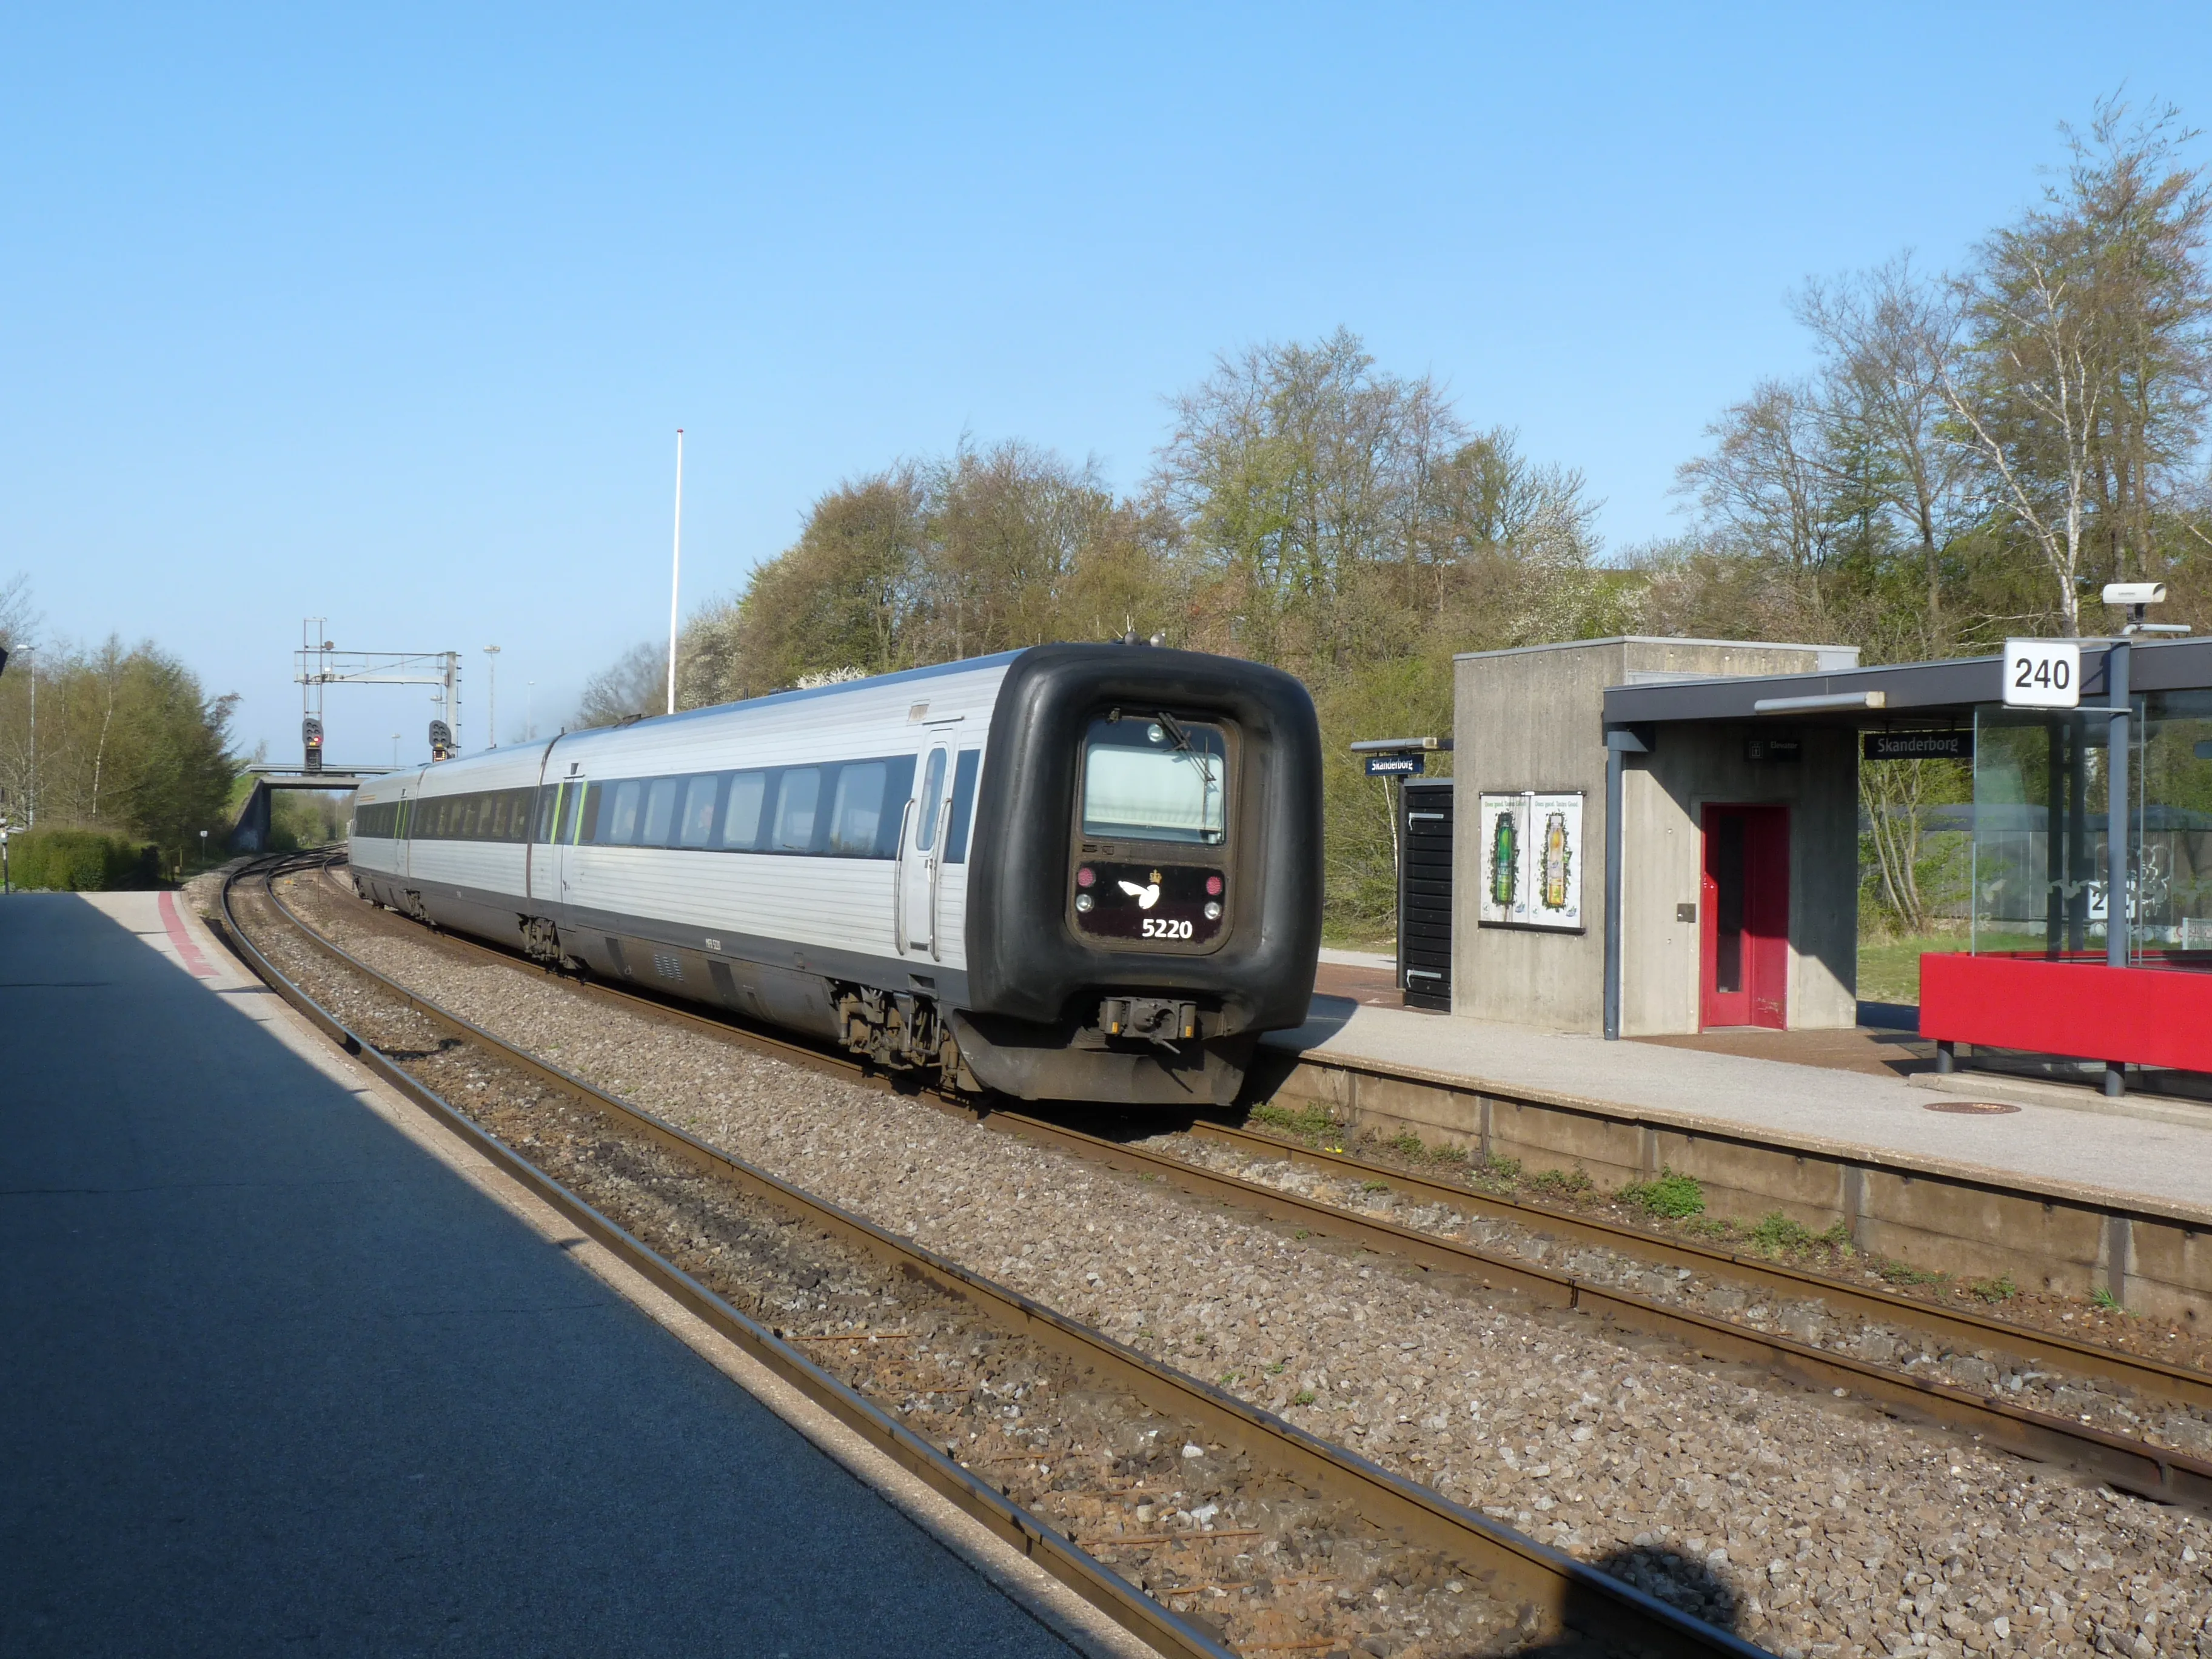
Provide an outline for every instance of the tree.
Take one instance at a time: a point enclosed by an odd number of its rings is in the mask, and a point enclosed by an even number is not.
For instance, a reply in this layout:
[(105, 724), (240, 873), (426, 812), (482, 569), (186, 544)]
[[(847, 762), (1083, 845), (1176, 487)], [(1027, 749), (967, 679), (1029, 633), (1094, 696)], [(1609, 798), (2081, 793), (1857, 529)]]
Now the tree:
[(2178, 473), (2197, 450), (2212, 381), (2212, 291), (2202, 255), (2211, 202), (2201, 170), (2181, 165), (2179, 151), (2191, 138), (2170, 108), (2129, 128), (2125, 105), (2100, 103), (2087, 137), (2069, 134), (2072, 159), (2063, 184), (2049, 188), (2043, 204), (1984, 242), (1978, 267), (1956, 284), (1963, 338), (1959, 370), (1943, 374), (1942, 388), (1962, 441), (1988, 468), (1999, 497), (2027, 533), (2057, 586), (2055, 612), (2064, 634), (2081, 632), (2080, 588), (2094, 578), (2166, 572), (2158, 521), (2161, 508), (2180, 494)]
[(581, 728), (610, 726), (625, 719), (663, 712), (665, 707), (666, 647), (658, 641), (647, 641), (629, 647), (617, 661), (586, 682), (574, 722)]
[[(1848, 409), (1876, 462), (1868, 476), (1884, 507), (1902, 520), (1920, 562), (1927, 652), (1934, 655), (1948, 645), (1942, 565), (1949, 544), (1964, 527), (1971, 501), (1972, 456), (1944, 434), (1944, 384), (1954, 358), (1955, 329), (1944, 289), (1916, 274), (1908, 254), (1844, 283), (1808, 283), (1794, 307), (1799, 321), (1814, 332), (1822, 349), (1824, 379), (1833, 390), (1830, 410)], [(1832, 412), (1830, 441), (1835, 442), (1837, 416)]]

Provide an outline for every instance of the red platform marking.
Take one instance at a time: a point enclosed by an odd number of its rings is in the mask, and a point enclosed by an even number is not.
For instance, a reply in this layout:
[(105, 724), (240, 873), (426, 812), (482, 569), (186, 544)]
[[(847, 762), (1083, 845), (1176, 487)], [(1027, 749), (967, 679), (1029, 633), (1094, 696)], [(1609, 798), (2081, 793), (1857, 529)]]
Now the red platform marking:
[(186, 968), (195, 976), (204, 978), (216, 977), (216, 970), (209, 963), (187, 930), (175, 906), (173, 893), (164, 889), (159, 895), (159, 908), (167, 934)]

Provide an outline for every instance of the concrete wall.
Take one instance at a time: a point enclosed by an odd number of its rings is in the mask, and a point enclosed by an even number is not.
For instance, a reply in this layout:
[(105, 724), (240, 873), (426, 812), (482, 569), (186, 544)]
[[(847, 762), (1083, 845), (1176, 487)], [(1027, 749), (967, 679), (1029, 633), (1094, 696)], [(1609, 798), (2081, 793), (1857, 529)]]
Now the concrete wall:
[[(1464, 655), (1455, 660), (1454, 771), (1461, 801), (1455, 858), (1454, 1012), (1551, 1030), (1595, 1033), (1602, 1030), (1606, 816), (1602, 694), (1606, 688), (1648, 679), (1806, 672), (1832, 665), (1839, 647), (1628, 637)], [(1698, 1030), (1698, 929), (1675, 921), (1676, 905), (1699, 897), (1698, 811), (1705, 800), (1782, 801), (1792, 805), (1790, 1024), (1846, 1026), (1855, 1020), (1856, 847), (1855, 742), (1851, 733), (1803, 730), (1804, 757), (1795, 766), (1753, 766), (1743, 761), (1743, 729), (1668, 727), (1657, 752), (1632, 763), (1625, 803), (1624, 1031), (1642, 1036)], [(1522, 790), (1583, 792), (1583, 933), (1480, 926), (1481, 844), (1475, 795)]]
[(1530, 1170), (1580, 1169), (1607, 1189), (1671, 1169), (1700, 1181), (1711, 1216), (1750, 1222), (1778, 1210), (1817, 1233), (1841, 1221), (1856, 1249), (1963, 1279), (2009, 1276), (2024, 1289), (2078, 1297), (2102, 1290), (2130, 1310), (2192, 1329), (2212, 1297), (2212, 1214), (2182, 1205), (2126, 1201), (2117, 1195), (2030, 1180), (1994, 1184), (1972, 1167), (1889, 1158), (1823, 1139), (1747, 1136), (1739, 1125), (1604, 1108), (1546, 1095), (1407, 1075), (1310, 1053), (1279, 1075), (1261, 1068), (1273, 1103), (1289, 1108), (1322, 1106), (1351, 1128), (1386, 1138), (1411, 1131), (1427, 1142), (1521, 1162)]

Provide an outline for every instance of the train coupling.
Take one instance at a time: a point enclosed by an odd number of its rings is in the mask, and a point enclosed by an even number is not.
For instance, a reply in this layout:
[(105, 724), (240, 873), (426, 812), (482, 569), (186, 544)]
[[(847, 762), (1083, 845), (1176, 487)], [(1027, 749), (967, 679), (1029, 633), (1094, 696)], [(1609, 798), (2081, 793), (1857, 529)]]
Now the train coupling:
[(1140, 1038), (1171, 1049), (1177, 1042), (1195, 1040), (1198, 1036), (1198, 1012), (1195, 1002), (1144, 998), (1107, 998), (1101, 1002), (1098, 1027), (1108, 1036)]

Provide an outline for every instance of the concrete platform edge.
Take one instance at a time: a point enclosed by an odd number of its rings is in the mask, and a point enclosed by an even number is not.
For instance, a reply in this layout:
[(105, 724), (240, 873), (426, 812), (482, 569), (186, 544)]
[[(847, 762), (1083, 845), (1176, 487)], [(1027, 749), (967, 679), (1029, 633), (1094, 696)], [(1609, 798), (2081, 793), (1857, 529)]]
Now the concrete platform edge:
[(1966, 1161), (1916, 1158), (1823, 1137), (1750, 1127), (1731, 1120), (1577, 1095), (1525, 1084), (1440, 1071), (1359, 1055), (1296, 1048), (1270, 1033), (1261, 1043), (1297, 1058), (1298, 1063), (1426, 1085), (1458, 1093), (1509, 1099), (1599, 1117), (1629, 1126), (1649, 1126), (1884, 1169), (1906, 1176), (1972, 1183), (2086, 1207), (2114, 1210), (2212, 1231), (2212, 1206), (2193, 1206), (2151, 1195), (2084, 1183), (2069, 1183)]

